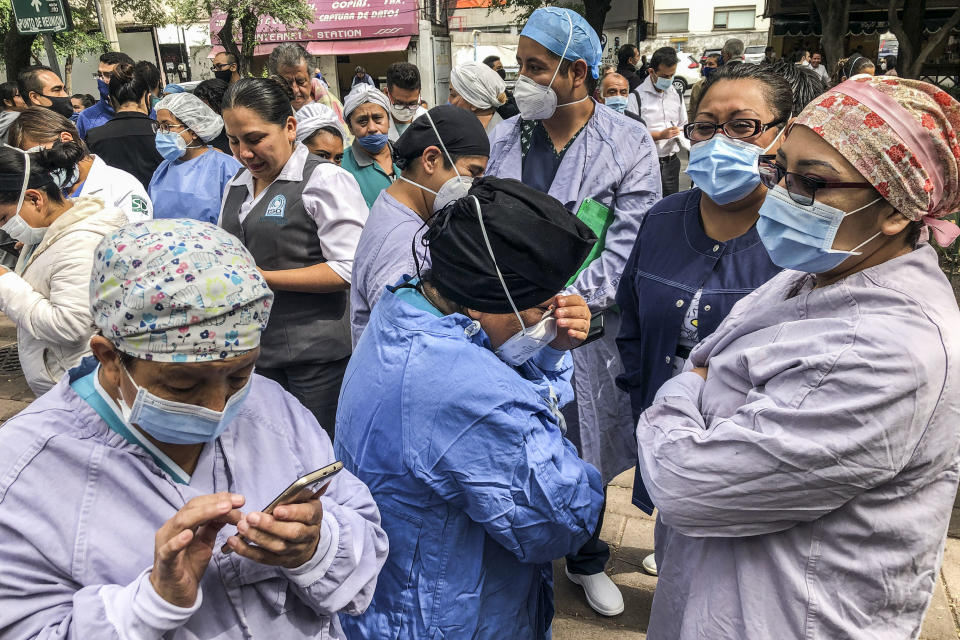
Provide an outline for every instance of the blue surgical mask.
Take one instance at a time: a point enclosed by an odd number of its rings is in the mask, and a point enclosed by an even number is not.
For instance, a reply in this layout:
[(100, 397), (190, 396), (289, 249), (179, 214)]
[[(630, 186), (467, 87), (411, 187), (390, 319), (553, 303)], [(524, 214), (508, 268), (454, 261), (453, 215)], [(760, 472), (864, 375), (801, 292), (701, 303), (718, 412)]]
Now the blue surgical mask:
[(628, 103), (628, 98), (621, 96), (606, 97), (604, 102), (606, 106), (620, 113), (624, 113)]
[(376, 133), (357, 138), (357, 141), (363, 149), (371, 153), (377, 153), (381, 151), (388, 142), (388, 134)]
[(759, 172), (759, 157), (773, 146), (784, 132), (785, 126), (774, 140), (764, 149), (750, 143), (729, 138), (718, 131), (711, 139), (694, 144), (691, 148), (689, 162), (686, 172), (695, 184), (714, 202), (721, 205), (733, 203), (749, 195), (761, 182)]
[(710, 75), (717, 71), (717, 67), (702, 67), (701, 73), (704, 78), (709, 78)]
[(99, 95), (102, 100), (109, 100), (109, 86), (106, 82), (99, 78), (97, 78), (97, 83)]
[(665, 91), (672, 87), (673, 75), (668, 77), (658, 77), (654, 84), (655, 84), (655, 87), (661, 91)]
[(813, 273), (823, 273), (831, 271), (852, 255), (859, 255), (859, 249), (880, 235), (879, 231), (850, 251), (832, 249), (837, 231), (845, 217), (852, 215), (869, 207), (883, 198), (878, 198), (850, 212), (846, 212), (815, 201), (810, 207), (795, 203), (784, 188), (778, 185), (767, 192), (766, 198), (759, 211), (757, 231), (772, 261), (781, 268)]
[(155, 146), (157, 150), (163, 158), (172, 162), (180, 158), (186, 153), (187, 145), (179, 133), (158, 131), (155, 136)]
[(134, 425), (160, 442), (172, 444), (199, 444), (213, 441), (228, 427), (241, 407), (249, 391), (252, 377), (248, 378), (247, 383), (227, 400), (222, 411), (215, 411), (195, 405), (160, 398), (137, 384), (123, 366), (124, 372), (136, 389), (137, 393), (131, 408), (122, 398), (118, 403), (122, 415), (127, 425)]

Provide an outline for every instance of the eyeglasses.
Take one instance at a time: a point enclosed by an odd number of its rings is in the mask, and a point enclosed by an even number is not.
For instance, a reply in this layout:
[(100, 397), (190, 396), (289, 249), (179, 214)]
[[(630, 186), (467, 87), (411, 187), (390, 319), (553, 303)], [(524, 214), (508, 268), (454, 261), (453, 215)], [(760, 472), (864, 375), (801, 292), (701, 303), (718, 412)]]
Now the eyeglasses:
[(743, 139), (752, 137), (772, 127), (786, 122), (787, 118), (781, 118), (765, 124), (758, 119), (736, 119), (720, 124), (708, 122), (695, 122), (685, 125), (683, 131), (686, 138), (695, 142), (705, 141), (711, 139), (719, 129), (730, 139)]
[(112, 72), (101, 72), (93, 72), (92, 75), (94, 79), (102, 79), (106, 82), (109, 82), (112, 76)]
[(178, 124), (154, 123), (154, 134), (158, 131), (168, 133), (173, 132), (175, 133), (180, 131), (186, 129), (186, 125)]
[(762, 158), (759, 164), (759, 172), (762, 183), (769, 189), (777, 185), (782, 181), (792, 200), (798, 204), (805, 206), (811, 206), (815, 201), (817, 189), (873, 189), (872, 185), (865, 182), (831, 182), (826, 180), (804, 176), (793, 172), (788, 172), (785, 167), (778, 162)]
[(212, 63), (212, 71), (220, 71), (225, 70), (233, 65), (233, 63)]

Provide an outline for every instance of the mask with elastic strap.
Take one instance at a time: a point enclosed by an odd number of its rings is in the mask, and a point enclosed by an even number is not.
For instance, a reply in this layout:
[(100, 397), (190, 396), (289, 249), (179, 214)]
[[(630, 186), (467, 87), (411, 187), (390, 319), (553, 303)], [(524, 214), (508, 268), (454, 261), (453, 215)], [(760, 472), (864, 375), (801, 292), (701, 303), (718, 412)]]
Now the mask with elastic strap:
[(556, 338), (557, 330), (557, 322), (552, 309), (543, 314), (540, 321), (534, 326), (526, 327), (515, 304), (499, 268), (484, 224), (479, 200), (475, 196), (471, 196), (476, 210), (483, 239), (494, 266), (497, 275), (509, 303), (521, 326), (521, 330), (512, 336), (495, 351), (496, 355), (506, 363), (512, 366), (518, 366), (524, 363), (545, 347)]
[(570, 28), (569, 36), (555, 71), (548, 85), (541, 85), (523, 74), (519, 74), (514, 91), (514, 96), (522, 118), (526, 120), (545, 120), (553, 116), (557, 108), (573, 105), (588, 100), (589, 95), (579, 100), (559, 105), (557, 103), (557, 96), (552, 87), (572, 40), (574, 32), (574, 26), (571, 18), (565, 14)]
[(35, 228), (28, 224), (20, 215), (29, 181), (31, 164), (29, 153), (9, 145), (4, 145), (23, 154), (25, 165), (24, 175), (15, 213), (0, 229), (9, 235), (15, 240), (22, 243), (27, 247), (33, 247), (41, 241), (46, 233), (48, 227)]

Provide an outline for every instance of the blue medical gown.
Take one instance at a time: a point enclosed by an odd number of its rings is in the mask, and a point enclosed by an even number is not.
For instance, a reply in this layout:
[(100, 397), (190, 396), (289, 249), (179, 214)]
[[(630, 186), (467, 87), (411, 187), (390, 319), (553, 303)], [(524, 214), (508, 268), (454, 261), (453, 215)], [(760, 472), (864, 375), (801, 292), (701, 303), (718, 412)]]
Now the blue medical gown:
[(348, 365), (339, 401), (335, 453), (370, 489), (379, 507), (391, 547), (370, 607), (362, 616), (340, 616), (347, 638), (466, 638), (539, 639), (548, 637), (553, 613), (552, 560), (579, 549), (596, 526), (604, 498), (598, 470), (578, 457), (574, 446), (564, 438), (550, 402), (552, 390), (562, 403), (572, 398), (570, 355), (549, 349), (515, 370), (502, 362), (490, 349), (488, 337), (477, 324), (459, 313), (441, 317), (422, 305), (410, 305), (389, 290), (382, 295)]
[(157, 168), (149, 184), (148, 192), (154, 205), (154, 218), (189, 218), (217, 224), (220, 212), (222, 196), (227, 183), (241, 169), (241, 165), (235, 158), (212, 149), (189, 161), (174, 161), (164, 160)]

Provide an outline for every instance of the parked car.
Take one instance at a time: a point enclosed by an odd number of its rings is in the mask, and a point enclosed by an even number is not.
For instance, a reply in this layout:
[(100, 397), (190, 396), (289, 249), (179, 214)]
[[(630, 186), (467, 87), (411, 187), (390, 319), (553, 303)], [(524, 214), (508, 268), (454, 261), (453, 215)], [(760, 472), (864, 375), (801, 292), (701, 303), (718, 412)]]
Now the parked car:
[(758, 64), (763, 62), (766, 45), (750, 45), (745, 48), (744, 57), (744, 62)]
[(680, 52), (679, 56), (679, 60), (673, 82), (674, 88), (679, 92), (681, 96), (694, 84), (701, 79), (701, 74), (700, 70), (701, 64), (694, 55)]

